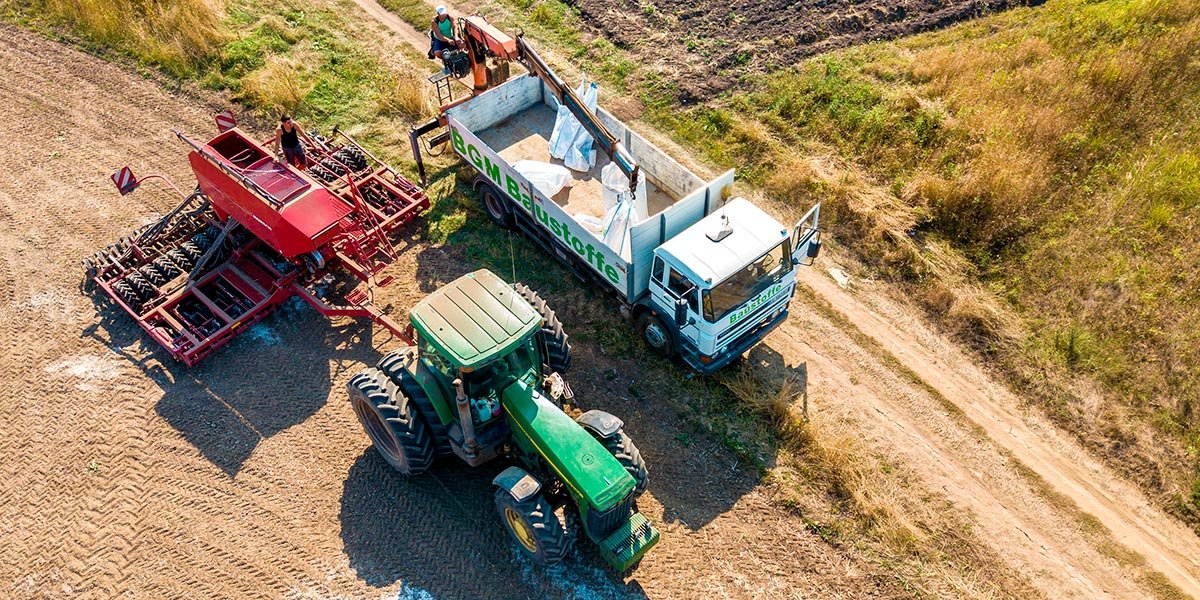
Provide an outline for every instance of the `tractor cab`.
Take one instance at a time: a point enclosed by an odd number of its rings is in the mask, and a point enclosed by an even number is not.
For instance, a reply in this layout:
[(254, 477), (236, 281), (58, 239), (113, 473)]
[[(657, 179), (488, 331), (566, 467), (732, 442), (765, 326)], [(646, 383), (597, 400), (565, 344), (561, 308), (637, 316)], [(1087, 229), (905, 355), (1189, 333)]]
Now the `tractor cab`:
[(447, 399), (454, 399), (461, 393), (467, 396), (476, 422), (486, 422), (500, 414), (500, 395), (507, 386), (518, 380), (535, 389), (541, 382), (543, 359), (536, 335), (542, 325), (542, 318), (512, 287), (487, 270), (480, 270), (460, 278), (430, 295), (411, 311), (411, 321), (416, 333), (421, 364)]

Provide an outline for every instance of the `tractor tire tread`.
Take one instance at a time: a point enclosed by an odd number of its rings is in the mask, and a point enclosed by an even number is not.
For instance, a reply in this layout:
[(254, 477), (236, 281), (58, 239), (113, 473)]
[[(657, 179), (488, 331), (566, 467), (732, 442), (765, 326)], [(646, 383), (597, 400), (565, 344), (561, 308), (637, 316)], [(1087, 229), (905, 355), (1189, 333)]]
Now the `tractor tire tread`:
[[(575, 526), (570, 514), (574, 507), (567, 507), (564, 511), (565, 520), (560, 520), (551, 504), (539, 493), (522, 501), (514, 500), (507, 490), (498, 488), (495, 492), (497, 511), (504, 520), (504, 506), (510, 506), (525, 518), (538, 542), (541, 553), (527, 553), (533, 562), (545, 566), (549, 566), (559, 563), (573, 550), (576, 539)], [(518, 543), (523, 552), (527, 550)]]
[[(394, 467), (403, 474), (409, 476), (420, 474), (430, 467), (435, 457), (434, 447), (428, 428), (419, 415), (411, 414), (409, 402), (398, 402), (394, 394), (395, 388), (389, 394), (388, 377), (376, 368), (368, 368), (353, 376), (347, 386), (353, 402), (355, 391), (382, 417), (394, 436), (404, 456), (403, 464), (398, 462), (381, 450), (380, 454)], [(384, 409), (395, 416), (384, 415)], [(357, 414), (358, 403), (354, 402)]]
[(438, 456), (452, 455), (453, 451), (446, 427), (441, 421), (432, 402), (407, 368), (415, 358), (415, 348), (407, 347), (387, 354), (378, 362), (376, 368), (403, 391), (404, 395), (413, 403), (417, 411), (424, 419), (433, 437)]
[(635, 497), (639, 497), (646, 491), (648, 484), (648, 469), (644, 459), (633, 441), (621, 428), (611, 436), (599, 440), (604, 446), (618, 461), (634, 479), (636, 484), (634, 491)]
[(516, 292), (529, 303), (541, 316), (543, 321), (539, 335), (542, 339), (547, 352), (547, 362), (545, 366), (549, 371), (564, 374), (569, 370), (572, 360), (569, 338), (555, 312), (538, 293), (523, 283), (516, 283), (513, 287)]

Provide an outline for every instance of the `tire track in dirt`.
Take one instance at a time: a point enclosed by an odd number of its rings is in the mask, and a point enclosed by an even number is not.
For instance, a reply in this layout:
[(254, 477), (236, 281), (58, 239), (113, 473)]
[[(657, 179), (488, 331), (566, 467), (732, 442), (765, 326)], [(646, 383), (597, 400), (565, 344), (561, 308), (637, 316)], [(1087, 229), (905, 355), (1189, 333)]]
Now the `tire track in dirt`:
[[(924, 488), (937, 491), (970, 514), (984, 541), (1017, 571), (1025, 574), (1047, 597), (1096, 598), (1133, 598), (1143, 594), (1115, 562), (1097, 553), (1080, 533), (1037, 496), (1010, 467), (1004, 455), (960, 425), (929, 394), (902, 378), (819, 313), (794, 309), (794, 315), (767, 344), (788, 361), (802, 361), (806, 367), (810, 411), (840, 423), (848, 423), (877, 451), (887, 456), (903, 457), (898, 461), (917, 472)], [(765, 354), (755, 350), (750, 358)]]
[(1111, 471), (1041, 417), (1022, 410), (1020, 400), (1005, 387), (992, 380), (969, 356), (946, 342), (878, 292), (855, 296), (840, 289), (827, 277), (812, 271), (804, 281), (854, 324), (966, 414), (971, 421), (983, 428), (989, 438), (1043, 478), (1052, 488), (1071, 499), (1110, 530), (1116, 540), (1146, 558), (1149, 564), (1190, 595), (1200, 596), (1200, 540), (1193, 532), (1152, 505), (1137, 488)]

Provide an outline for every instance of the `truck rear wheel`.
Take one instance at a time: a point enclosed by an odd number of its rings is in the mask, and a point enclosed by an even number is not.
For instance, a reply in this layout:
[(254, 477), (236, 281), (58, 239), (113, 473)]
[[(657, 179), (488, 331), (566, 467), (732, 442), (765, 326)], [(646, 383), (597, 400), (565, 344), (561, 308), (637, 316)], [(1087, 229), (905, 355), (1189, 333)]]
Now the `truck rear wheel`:
[(543, 322), (539, 335), (547, 351), (545, 368), (552, 372), (564, 374), (569, 370), (572, 360), (568, 338), (563, 327), (556, 314), (538, 294), (527, 286), (518, 282), (514, 287), (515, 291), (531, 305), (541, 315)]
[(505, 527), (521, 549), (536, 564), (545, 566), (554, 565), (567, 556), (574, 546), (575, 537), (569, 513), (572, 507), (564, 509), (564, 519), (560, 520), (553, 508), (540, 492), (522, 501), (516, 500), (506, 489), (496, 489), (494, 496), (495, 506)]
[(674, 342), (671, 333), (657, 316), (649, 312), (645, 312), (638, 318), (638, 329), (641, 333), (644, 341), (653, 349), (664, 356), (671, 359), (675, 354)]
[(490, 219), (495, 223), (503, 228), (508, 229), (512, 227), (512, 216), (506, 201), (500, 193), (492, 186), (488, 184), (481, 184), (478, 189), (482, 206)]
[(412, 403), (403, 396), (398, 386), (388, 384), (386, 375), (374, 368), (368, 368), (353, 377), (347, 385), (347, 391), (357, 417), (377, 450), (389, 464), (405, 476), (420, 474), (429, 468), (435, 456), (433, 443), (427, 427), (420, 417), (411, 411)]

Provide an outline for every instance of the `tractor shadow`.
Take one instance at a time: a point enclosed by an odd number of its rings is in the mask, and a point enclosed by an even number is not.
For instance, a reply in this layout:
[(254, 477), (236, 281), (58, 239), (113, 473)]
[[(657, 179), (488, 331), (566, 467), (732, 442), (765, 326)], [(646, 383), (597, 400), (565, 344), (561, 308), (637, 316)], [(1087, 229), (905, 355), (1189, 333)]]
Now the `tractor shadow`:
[(548, 568), (536, 566), (522, 556), (501, 523), (493, 506), (491, 480), (505, 465), (497, 461), (474, 469), (452, 457), (440, 457), (429, 472), (408, 479), (391, 468), (373, 448), (367, 448), (351, 467), (344, 486), (340, 515), (342, 540), (352, 568), (363, 581), (375, 587), (385, 587), (399, 582), (416, 597), (423, 591), (437, 598), (556, 598), (560, 597), (613, 598), (645, 598), (639, 583), (626, 584), (609, 571), (581, 538), (577, 551), (561, 564)]
[(82, 332), (140, 368), (162, 391), (154, 410), (210, 461), (230, 477), (236, 475), (261, 441), (306, 420), (320, 409), (329, 398), (333, 381), (338, 381), (344, 371), (359, 368), (379, 357), (375, 345), (386, 340), (372, 340), (372, 326), (367, 321), (341, 320), (336, 326), (296, 298), (287, 303), (193, 367), (187, 367), (154, 343), (120, 308), (105, 300), (99, 292), (94, 295), (99, 322)]

